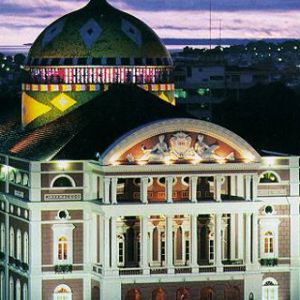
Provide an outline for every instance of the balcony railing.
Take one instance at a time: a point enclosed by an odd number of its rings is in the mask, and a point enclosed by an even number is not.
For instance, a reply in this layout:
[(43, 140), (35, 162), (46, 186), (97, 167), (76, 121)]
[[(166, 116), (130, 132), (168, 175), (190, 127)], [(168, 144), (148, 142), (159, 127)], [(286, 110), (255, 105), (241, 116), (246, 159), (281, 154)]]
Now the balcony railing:
[(245, 272), (246, 270), (246, 266), (242, 265), (238, 266), (224, 266), (223, 271), (224, 272)]
[(125, 268), (127, 269), (123, 268), (125, 269), (119, 269), (119, 275), (122, 276), (138, 275), (142, 275), (143, 271), (141, 268)]
[(175, 267), (175, 274), (185, 274), (192, 273), (192, 268), (188, 267)]
[(159, 274), (167, 274), (168, 269), (164, 267), (152, 267), (150, 270), (150, 274), (152, 275)]
[(214, 266), (202, 266), (200, 267), (199, 268), (199, 273), (212, 273), (216, 272), (216, 267)]

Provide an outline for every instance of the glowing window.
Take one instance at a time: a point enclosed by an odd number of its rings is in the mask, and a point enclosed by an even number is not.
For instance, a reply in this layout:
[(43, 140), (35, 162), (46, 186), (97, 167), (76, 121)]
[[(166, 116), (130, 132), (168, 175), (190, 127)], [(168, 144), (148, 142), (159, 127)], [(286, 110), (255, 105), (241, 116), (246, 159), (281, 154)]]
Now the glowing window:
[(64, 237), (60, 237), (58, 241), (58, 260), (67, 260), (67, 257), (68, 245), (66, 237), (62, 236)]
[(54, 300), (72, 300), (72, 293), (70, 287), (66, 285), (62, 284), (62, 285), (57, 286), (55, 290), (54, 291), (54, 295), (53, 295)]
[(264, 250), (265, 254), (273, 254), (274, 252), (274, 240), (273, 233), (270, 231), (269, 231), (265, 233), (264, 238)]
[(267, 172), (263, 173), (260, 177), (260, 183), (277, 183), (279, 182), (279, 178), (278, 177), (275, 173), (271, 172)]
[(262, 293), (263, 291), (263, 300), (278, 300), (278, 284), (276, 280), (272, 278), (268, 278), (263, 281)]

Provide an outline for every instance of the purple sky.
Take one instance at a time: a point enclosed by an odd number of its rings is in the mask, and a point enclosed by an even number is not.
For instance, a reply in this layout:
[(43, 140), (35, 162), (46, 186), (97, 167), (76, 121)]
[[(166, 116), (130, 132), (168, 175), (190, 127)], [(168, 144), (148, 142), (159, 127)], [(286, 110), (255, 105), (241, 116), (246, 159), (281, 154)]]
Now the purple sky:
[[(300, 39), (300, 0), (212, 0), (213, 14), (213, 38), (219, 38), (219, 24), (222, 20), (222, 38), (293, 38)], [(158, 34), (162, 38), (209, 38), (209, 0), (108, 0), (111, 4), (136, 16), (152, 27)], [(86, 4), (89, 0), (1, 0), (0, 19), (0, 45), (18, 45), (33, 42), (42, 29), (57, 18)]]

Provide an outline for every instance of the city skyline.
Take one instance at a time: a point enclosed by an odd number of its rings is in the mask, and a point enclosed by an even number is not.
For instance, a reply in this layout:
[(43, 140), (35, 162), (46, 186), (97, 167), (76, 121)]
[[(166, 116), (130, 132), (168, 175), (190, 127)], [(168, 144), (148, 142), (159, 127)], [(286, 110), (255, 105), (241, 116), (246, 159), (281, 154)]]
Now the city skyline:
[[(246, 38), (250, 39), (277, 38), (293, 38), (298, 39), (300, 35), (300, 1), (292, 0), (283, 1), (275, 0), (267, 0), (262, 3), (256, 0), (228, 1), (219, 2), (212, 0), (212, 37), (218, 39), (221, 33), (223, 38)], [(192, 0), (186, 1), (162, 1), (156, 0), (152, 1), (122, 0), (112, 0), (107, 1), (114, 6), (138, 17), (152, 27), (161, 38), (209, 38), (209, 0), (201, 1)], [(59, 17), (86, 4), (88, 0), (71, 1), (67, 0), (60, 1), (56, 0), (39, 0), (26, 3), (20, 0), (3, 0), (0, 15), (0, 46), (9, 45), (21, 45), (25, 43), (32, 43), (41, 31), (50, 23)], [(219, 31), (222, 25), (222, 32)]]

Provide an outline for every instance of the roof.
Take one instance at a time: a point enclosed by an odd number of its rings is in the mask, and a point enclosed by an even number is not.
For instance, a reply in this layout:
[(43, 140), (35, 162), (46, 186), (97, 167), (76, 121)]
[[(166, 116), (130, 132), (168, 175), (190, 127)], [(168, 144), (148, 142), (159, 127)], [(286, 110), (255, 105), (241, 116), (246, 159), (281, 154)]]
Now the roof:
[(94, 58), (106, 58), (107, 60), (117, 57), (121, 59), (138, 58), (157, 58), (166, 59), (171, 62), (170, 55), (154, 31), (144, 23), (136, 18), (124, 12), (115, 9), (104, 0), (91, 0), (85, 7), (64, 16), (57, 20), (49, 26), (42, 32), (34, 43), (29, 53), (29, 65), (35, 59), (56, 59), (58, 63), (60, 59), (67, 58), (74, 58), (78, 59), (87, 58), (91, 60)]
[(102, 153), (119, 137), (129, 131), (148, 122), (169, 118), (186, 117), (190, 116), (184, 113), (176, 107), (171, 106), (153, 95), (133, 85), (113, 85), (107, 92), (82, 106), (65, 116), (31, 131), (25, 131), (21, 129), (19, 119), (19, 114), (11, 111), (0, 115), (0, 152), (6, 154), (11, 155), (30, 160), (72, 159), (95, 159), (96, 153)]

